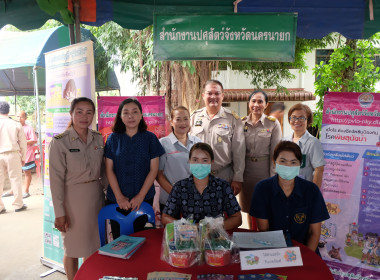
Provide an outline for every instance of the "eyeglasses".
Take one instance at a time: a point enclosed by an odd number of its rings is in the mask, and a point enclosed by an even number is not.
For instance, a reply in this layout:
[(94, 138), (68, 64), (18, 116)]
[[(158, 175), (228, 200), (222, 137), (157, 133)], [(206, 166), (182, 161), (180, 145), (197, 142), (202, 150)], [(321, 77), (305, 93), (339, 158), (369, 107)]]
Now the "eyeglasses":
[(299, 122), (304, 122), (308, 119), (307, 118), (303, 116), (299, 117), (291, 116), (290, 118), (289, 116), (289, 120), (292, 122), (301, 121)]

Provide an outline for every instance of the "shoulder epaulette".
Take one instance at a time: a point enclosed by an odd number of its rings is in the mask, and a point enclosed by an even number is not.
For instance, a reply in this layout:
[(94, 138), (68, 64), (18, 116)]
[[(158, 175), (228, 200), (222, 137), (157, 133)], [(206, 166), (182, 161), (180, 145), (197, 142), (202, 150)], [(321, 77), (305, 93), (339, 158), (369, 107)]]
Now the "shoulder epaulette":
[(56, 139), (60, 139), (65, 135), (67, 134), (67, 131), (64, 131), (64, 132), (53, 137)]
[(271, 121), (275, 122), (276, 120), (276, 118), (272, 116), (267, 116), (268, 117), (265, 117)]
[(232, 111), (232, 115), (236, 118), (235, 119), (239, 120), (240, 118), (240, 116), (234, 111)]
[(94, 130), (90, 130), (93, 131), (91, 132), (97, 134), (102, 135), (102, 133), (98, 131)]
[(247, 116), (243, 116), (245, 117), (241, 117), (242, 122), (243, 121), (247, 120)]
[(191, 116), (194, 115), (196, 113), (197, 113), (203, 110), (203, 108), (195, 110), (190, 114)]

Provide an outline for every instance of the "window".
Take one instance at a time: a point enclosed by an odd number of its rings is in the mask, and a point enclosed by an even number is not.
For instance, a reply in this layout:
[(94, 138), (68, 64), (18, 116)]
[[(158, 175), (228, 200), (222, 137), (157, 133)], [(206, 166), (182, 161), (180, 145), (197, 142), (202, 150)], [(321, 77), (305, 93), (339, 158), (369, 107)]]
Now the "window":
[(322, 60), (325, 64), (326, 63), (329, 61), (330, 56), (333, 52), (335, 50), (331, 49), (319, 49), (321, 50), (316, 50), (316, 65), (320, 65), (320, 63)]

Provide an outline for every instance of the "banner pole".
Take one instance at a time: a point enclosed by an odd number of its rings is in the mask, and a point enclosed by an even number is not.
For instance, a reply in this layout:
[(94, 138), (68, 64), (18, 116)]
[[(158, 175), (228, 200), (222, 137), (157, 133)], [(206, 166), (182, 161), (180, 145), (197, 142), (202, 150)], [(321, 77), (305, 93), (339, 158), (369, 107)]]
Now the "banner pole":
[(40, 164), (40, 172), (42, 180), (42, 186), (44, 183), (44, 160), (42, 157), (43, 153), (42, 148), (42, 142), (41, 127), (40, 116), (39, 97), (38, 85), (37, 72), (37, 66), (34, 66), (33, 68), (34, 84), (34, 88), (36, 101), (37, 117), (38, 130), (39, 144), (40, 158), (40, 162), (42, 162), (42, 164)]

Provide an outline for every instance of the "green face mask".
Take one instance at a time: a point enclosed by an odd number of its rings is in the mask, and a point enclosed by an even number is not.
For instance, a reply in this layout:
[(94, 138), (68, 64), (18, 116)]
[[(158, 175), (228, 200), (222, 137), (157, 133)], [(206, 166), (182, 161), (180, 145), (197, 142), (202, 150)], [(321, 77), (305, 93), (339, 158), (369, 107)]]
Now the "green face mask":
[(275, 171), (277, 172), (280, 177), (286, 180), (290, 180), (294, 179), (298, 174), (299, 176), (300, 166), (289, 166), (281, 165), (276, 163), (276, 167)]
[(190, 164), (190, 171), (193, 175), (195, 177), (200, 180), (205, 178), (210, 174), (211, 170), (211, 164)]

